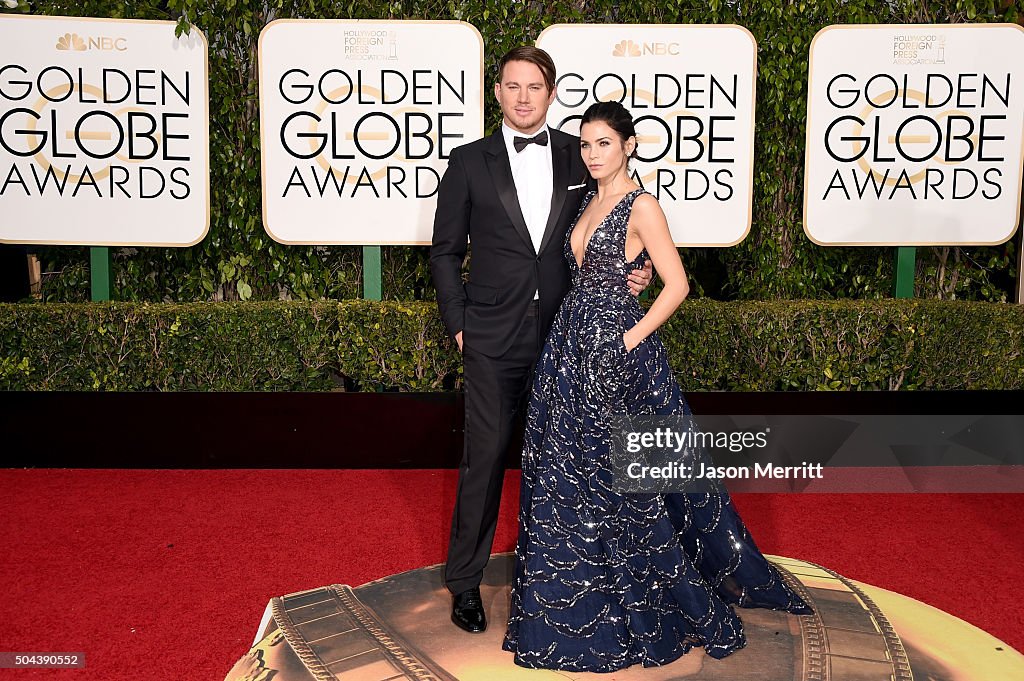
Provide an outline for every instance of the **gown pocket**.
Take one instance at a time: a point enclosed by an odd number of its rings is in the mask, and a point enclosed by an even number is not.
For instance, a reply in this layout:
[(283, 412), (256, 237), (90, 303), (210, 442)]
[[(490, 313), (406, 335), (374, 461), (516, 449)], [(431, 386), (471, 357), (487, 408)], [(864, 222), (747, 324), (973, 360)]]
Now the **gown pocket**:
[[(650, 335), (639, 342), (636, 346), (631, 349), (626, 349), (624, 337), (621, 343), (623, 352), (627, 361), (633, 361), (637, 359), (639, 355), (643, 353), (650, 338)], [(625, 315), (621, 315), (619, 325), (623, 335), (633, 327), (638, 322)]]

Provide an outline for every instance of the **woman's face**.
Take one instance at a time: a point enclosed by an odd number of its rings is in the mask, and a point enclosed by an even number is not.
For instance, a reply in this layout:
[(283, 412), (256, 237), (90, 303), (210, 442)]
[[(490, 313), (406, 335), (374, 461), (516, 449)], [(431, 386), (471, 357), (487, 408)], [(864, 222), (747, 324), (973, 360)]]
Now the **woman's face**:
[(632, 136), (627, 140), (623, 140), (615, 130), (603, 121), (593, 121), (583, 124), (581, 131), (581, 157), (588, 168), (592, 177), (597, 180), (614, 177), (616, 173), (624, 172), (630, 155), (635, 147), (635, 140)]

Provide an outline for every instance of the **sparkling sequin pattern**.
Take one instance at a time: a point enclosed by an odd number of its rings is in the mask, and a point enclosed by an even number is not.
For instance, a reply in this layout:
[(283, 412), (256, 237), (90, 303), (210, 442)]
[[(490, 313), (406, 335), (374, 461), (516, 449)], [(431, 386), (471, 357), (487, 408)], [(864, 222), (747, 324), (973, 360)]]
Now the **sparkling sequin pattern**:
[[(515, 662), (523, 667), (606, 672), (637, 664), (652, 666), (670, 663), (697, 645), (713, 658), (721, 658), (746, 645), (741, 622), (730, 604), (808, 613), (812, 610), (784, 583), (778, 572), (760, 553), (724, 489), (712, 493), (620, 495), (612, 490), (609, 423), (610, 414), (691, 414), (670, 369), (664, 345), (655, 333), (628, 353), (621, 336), (644, 315), (626, 283), (626, 275), (649, 257), (645, 250), (627, 263), (625, 249), (627, 226), (633, 203), (643, 189), (626, 194), (593, 233), (578, 267), (567, 233), (563, 248), (573, 276), (573, 286), (562, 303), (537, 365), (529, 403), (523, 453), (517, 562), (504, 649), (515, 653)], [(576, 221), (594, 196), (592, 191), (584, 200)]]

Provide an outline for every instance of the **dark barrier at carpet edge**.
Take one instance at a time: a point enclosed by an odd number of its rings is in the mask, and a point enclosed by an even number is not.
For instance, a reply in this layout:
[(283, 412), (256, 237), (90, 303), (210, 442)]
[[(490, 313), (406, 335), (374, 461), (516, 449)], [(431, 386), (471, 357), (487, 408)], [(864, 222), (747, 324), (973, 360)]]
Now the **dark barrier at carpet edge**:
[[(462, 449), (462, 393), (166, 393), (0, 392), (0, 430), (5, 467), (74, 468), (286, 468), (421, 469), (458, 467)], [(972, 414), (1014, 414), (1024, 402), (1024, 391), (979, 391), (901, 392), (773, 393), (688, 393), (686, 397), (695, 415), (962, 414), (968, 405)], [(513, 443), (509, 453), (509, 465), (516, 468), (520, 443)]]

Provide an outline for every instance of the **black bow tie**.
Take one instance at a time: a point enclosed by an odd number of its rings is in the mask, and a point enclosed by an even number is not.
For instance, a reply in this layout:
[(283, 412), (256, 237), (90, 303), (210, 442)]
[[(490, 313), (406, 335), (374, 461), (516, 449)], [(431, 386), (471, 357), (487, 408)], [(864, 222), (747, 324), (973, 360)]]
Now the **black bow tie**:
[(538, 133), (535, 137), (530, 138), (519, 136), (514, 137), (513, 144), (517, 153), (520, 152), (530, 144), (533, 143), (543, 146), (548, 146), (548, 136), (547, 129)]

